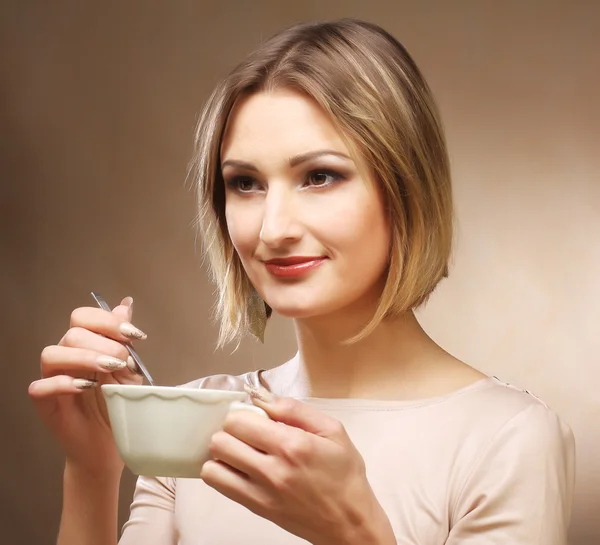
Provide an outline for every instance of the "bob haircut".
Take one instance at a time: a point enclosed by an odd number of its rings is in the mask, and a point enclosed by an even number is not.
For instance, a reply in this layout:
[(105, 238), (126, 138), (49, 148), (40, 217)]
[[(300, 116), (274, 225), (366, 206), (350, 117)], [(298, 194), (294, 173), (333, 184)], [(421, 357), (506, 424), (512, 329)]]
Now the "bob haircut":
[(220, 165), (220, 148), (230, 113), (239, 99), (255, 93), (286, 89), (297, 91), (312, 99), (329, 115), (332, 122), (349, 146), (358, 165), (365, 165), (370, 178), (379, 184), (389, 216), (391, 243), (387, 278), (375, 313), (359, 334), (346, 342), (354, 342), (370, 334), (383, 319), (417, 308), (425, 302), (442, 278), (447, 276), (453, 237), (453, 212), (450, 167), (445, 140), (438, 111), (431, 92), (419, 69), (403, 45), (377, 25), (354, 19), (343, 19), (331, 22), (301, 23), (280, 32), (261, 45), (221, 81), (210, 97), (200, 117), (196, 132), (194, 157), (190, 173), (197, 184), (199, 204), (198, 222), (213, 280), (218, 288), (217, 316), (220, 321), (219, 348), (229, 341), (240, 340), (248, 331), (262, 339), (262, 330), (271, 310), (260, 298), (247, 276), (230, 239), (225, 218), (225, 190)]

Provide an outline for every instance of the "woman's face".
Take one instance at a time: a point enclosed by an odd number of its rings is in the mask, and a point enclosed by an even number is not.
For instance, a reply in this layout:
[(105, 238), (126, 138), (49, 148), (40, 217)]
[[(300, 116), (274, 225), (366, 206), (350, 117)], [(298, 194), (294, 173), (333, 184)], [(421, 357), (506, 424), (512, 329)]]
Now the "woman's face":
[(221, 149), (222, 171), (226, 189), (226, 222), (232, 242), (252, 283), (263, 298), (277, 313), (294, 318), (305, 318), (334, 313), (357, 304), (372, 304), (380, 294), (389, 257), (390, 231), (380, 190), (374, 182), (358, 174), (368, 170), (352, 160), (348, 149), (326, 114), (315, 102), (301, 94), (286, 90), (251, 95), (238, 103), (230, 118)]

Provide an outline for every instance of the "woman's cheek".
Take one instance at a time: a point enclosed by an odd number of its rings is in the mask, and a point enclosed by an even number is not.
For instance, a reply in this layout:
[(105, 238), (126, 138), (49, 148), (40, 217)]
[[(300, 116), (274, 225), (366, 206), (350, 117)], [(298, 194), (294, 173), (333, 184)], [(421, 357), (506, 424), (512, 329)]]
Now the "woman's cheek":
[(234, 246), (240, 255), (245, 255), (253, 252), (258, 242), (260, 231), (260, 221), (257, 225), (257, 220), (256, 215), (246, 210), (234, 209), (226, 213), (226, 219), (229, 236)]

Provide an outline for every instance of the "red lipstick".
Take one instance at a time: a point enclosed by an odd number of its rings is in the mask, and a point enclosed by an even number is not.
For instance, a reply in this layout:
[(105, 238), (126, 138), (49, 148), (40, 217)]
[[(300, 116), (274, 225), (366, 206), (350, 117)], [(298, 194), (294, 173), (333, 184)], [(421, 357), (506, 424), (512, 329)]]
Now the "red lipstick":
[(282, 278), (296, 278), (301, 276), (320, 266), (327, 258), (322, 256), (293, 256), (284, 258), (277, 258), (265, 261), (265, 265), (268, 271), (274, 276)]

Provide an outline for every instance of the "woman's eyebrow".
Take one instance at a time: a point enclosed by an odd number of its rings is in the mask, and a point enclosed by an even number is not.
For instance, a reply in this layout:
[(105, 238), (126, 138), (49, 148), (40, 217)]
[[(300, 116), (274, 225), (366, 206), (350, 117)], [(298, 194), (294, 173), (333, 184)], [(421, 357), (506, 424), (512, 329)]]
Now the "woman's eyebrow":
[(221, 165), (221, 170), (228, 166), (232, 167), (236, 167), (245, 170), (251, 171), (258, 172), (257, 167), (250, 163), (243, 161), (231, 159), (226, 159)]
[[(294, 156), (289, 159), (289, 165), (293, 167), (310, 160), (324, 156), (330, 155), (350, 160), (352, 159), (344, 153), (333, 150), (325, 149), (323, 150), (317, 150)], [(232, 159), (226, 159), (221, 165), (222, 171), (226, 166), (235, 167), (249, 171), (258, 172), (258, 168), (253, 164), (248, 162)]]
[(326, 149), (309, 152), (291, 157), (289, 161), (290, 166), (293, 167), (304, 162), (323, 156), (330, 155), (346, 159), (351, 159), (348, 155), (334, 150)]

